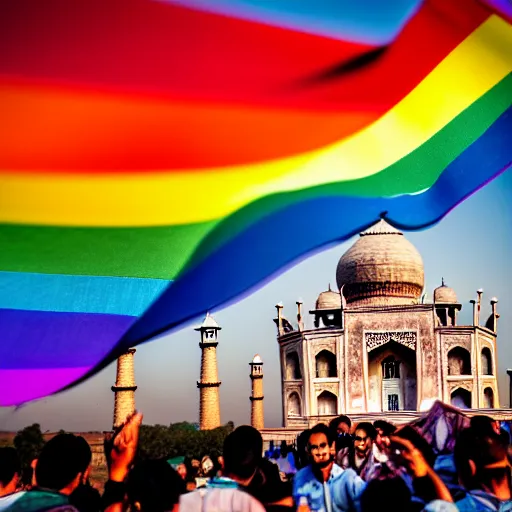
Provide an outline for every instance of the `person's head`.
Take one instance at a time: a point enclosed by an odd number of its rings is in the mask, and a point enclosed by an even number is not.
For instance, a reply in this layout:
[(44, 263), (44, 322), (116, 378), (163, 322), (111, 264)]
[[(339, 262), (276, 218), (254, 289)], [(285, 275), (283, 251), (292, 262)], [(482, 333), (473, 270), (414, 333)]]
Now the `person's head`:
[(237, 435), (244, 439), (246, 444), (257, 454), (262, 458), (263, 450), (263, 440), (261, 435), (259, 431), (253, 427), (248, 425), (240, 425), (234, 430), (237, 431)]
[(454, 452), (455, 463), (460, 482), (468, 489), (474, 489), (490, 487), (497, 482), (510, 481), (510, 467), (508, 459), (508, 446), (504, 438), (491, 429), (483, 428), (477, 423), (476, 427), (472, 425), (460, 433), (456, 441)]
[(432, 447), (424, 437), (416, 431), (413, 427), (407, 425), (395, 431), (394, 435), (407, 440), (411, 442), (414, 446), (417, 449), (421, 452), (426, 461), (430, 467), (433, 467), (436, 459), (436, 455)]
[(351, 421), (349, 417), (345, 415), (342, 415), (330, 421), (329, 427), (334, 431), (336, 435), (345, 435), (350, 433)]
[(369, 482), (361, 496), (361, 512), (383, 511), (382, 512), (400, 511), (404, 512), (409, 510), (411, 502), (411, 493), (407, 485), (403, 479), (399, 477), (385, 479), (376, 479)]
[(9, 447), (0, 448), (0, 496), (6, 495), (15, 492), (19, 486), (21, 475), (21, 464), (15, 448)]
[(477, 432), (481, 434), (490, 434), (494, 433), (500, 435), (501, 433), (500, 422), (488, 416), (484, 415), (476, 415), (470, 419), (470, 426)]
[(319, 423), (310, 430), (308, 439), (307, 450), (311, 461), (314, 466), (323, 467), (328, 466), (333, 460), (334, 444), (335, 440), (333, 431), (326, 425), (322, 423)]
[(372, 448), (373, 442), (376, 436), (376, 431), (374, 427), (371, 423), (367, 422), (362, 422), (357, 425), (355, 429), (354, 442), (354, 446), (356, 454), (362, 457), (367, 456)]
[(101, 495), (98, 490), (90, 485), (79, 485), (71, 494), (69, 497), (69, 503), (79, 511), (82, 512), (97, 512), (101, 510), (103, 505)]
[(307, 448), (310, 431), (307, 429), (300, 433), (297, 437), (296, 446), (297, 444), (297, 469), (300, 469), (308, 464), (309, 455), (308, 454)]
[(47, 442), (43, 448), (39, 457), (35, 465), (35, 479), (37, 486), (57, 491), (68, 495), (72, 493), (78, 486), (87, 482), (90, 471), (90, 467), (92, 455), (90, 447), (83, 437), (70, 434), (59, 434)]
[(289, 452), (289, 450), (285, 440), (284, 442), (284, 439), (281, 443), (280, 448), (280, 453), (281, 457), (286, 458)]
[(181, 463), (177, 465), (176, 470), (177, 474), (184, 480), (186, 480), (188, 475), (187, 468), (185, 464), (186, 463)]
[(186, 492), (186, 486), (184, 481), (172, 467), (164, 460), (146, 460), (138, 463), (132, 468), (129, 474), (127, 482), (128, 498), (131, 505), (132, 509), (141, 512), (167, 512), (179, 509), (178, 508), (180, 496)]
[(390, 423), (383, 420), (378, 420), (373, 423), (376, 432), (375, 443), (380, 451), (382, 452), (386, 451), (389, 447), (390, 443), (390, 436), (396, 431), (396, 427)]
[(223, 472), (225, 476), (229, 477), (243, 485), (248, 485), (255, 474), (262, 457), (262, 452), (263, 442), (260, 433), (252, 427), (244, 425), (237, 428), (226, 437), (223, 446)]

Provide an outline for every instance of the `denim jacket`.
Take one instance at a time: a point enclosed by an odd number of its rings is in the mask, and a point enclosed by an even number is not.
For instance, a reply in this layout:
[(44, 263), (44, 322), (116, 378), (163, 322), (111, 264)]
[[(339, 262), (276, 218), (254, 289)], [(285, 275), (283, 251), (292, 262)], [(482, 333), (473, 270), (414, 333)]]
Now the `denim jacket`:
[(299, 471), (294, 478), (293, 489), (293, 496), (296, 504), (300, 499), (303, 495), (307, 497), (309, 506), (312, 512), (359, 512), (360, 508), (360, 497), (366, 486), (366, 484), (356, 473), (353, 469), (343, 469), (334, 463), (329, 478), (326, 482), (320, 482), (316, 477), (310, 464)]

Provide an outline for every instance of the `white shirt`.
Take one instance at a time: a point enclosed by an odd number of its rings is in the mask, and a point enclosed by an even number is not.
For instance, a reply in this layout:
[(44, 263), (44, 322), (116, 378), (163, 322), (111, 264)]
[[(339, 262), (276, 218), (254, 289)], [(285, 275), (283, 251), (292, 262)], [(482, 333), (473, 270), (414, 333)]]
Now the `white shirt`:
[(265, 512), (263, 505), (246, 492), (233, 488), (228, 489), (210, 488), (205, 488), (180, 496), (180, 512)]
[(0, 497), (0, 511), (6, 510), (9, 507), (25, 494), (26, 491), (21, 491), (17, 492)]

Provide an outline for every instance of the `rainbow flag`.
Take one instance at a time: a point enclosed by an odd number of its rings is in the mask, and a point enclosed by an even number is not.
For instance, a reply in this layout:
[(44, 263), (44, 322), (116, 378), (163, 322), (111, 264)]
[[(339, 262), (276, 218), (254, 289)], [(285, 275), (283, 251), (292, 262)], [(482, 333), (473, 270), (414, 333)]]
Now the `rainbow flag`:
[(291, 0), (18, 0), (0, 5), (0, 379), (0, 406), (18, 405), (66, 389), (98, 371), (126, 349), (241, 296), (309, 252), (331, 242), (344, 240), (383, 217), (402, 229), (420, 229), (434, 224), (465, 198), (506, 169), (512, 162), (512, 28), (503, 1), (401, 0), (396, 2), (337, 0), (295, 2)]

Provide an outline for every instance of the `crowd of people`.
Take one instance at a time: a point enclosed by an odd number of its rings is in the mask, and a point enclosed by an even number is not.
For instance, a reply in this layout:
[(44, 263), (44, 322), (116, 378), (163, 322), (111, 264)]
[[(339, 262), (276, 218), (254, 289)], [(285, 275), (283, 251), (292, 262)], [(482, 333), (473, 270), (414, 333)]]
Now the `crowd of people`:
[(128, 510), (142, 512), (272, 512), (321, 512), (422, 511), (429, 512), (512, 511), (511, 480), (510, 435), (498, 422), (487, 416), (474, 416), (457, 435), (452, 449), (441, 454), (411, 425), (397, 427), (383, 420), (353, 424), (348, 416), (340, 416), (328, 424), (321, 423), (301, 433), (292, 448), (282, 443), (281, 449), (264, 452), (261, 434), (250, 426), (239, 426), (226, 437), (222, 453), (194, 461), (176, 460), (139, 460), (137, 455), (138, 439), (142, 416), (136, 413), (115, 433), (104, 441), (109, 476), (102, 494), (89, 483), (92, 456), (90, 447), (82, 437), (71, 434), (59, 434), (47, 442), (38, 458), (33, 461), (33, 478), (30, 486), (20, 487), (21, 466), (15, 448), (0, 448), (0, 512), (124, 512)]

